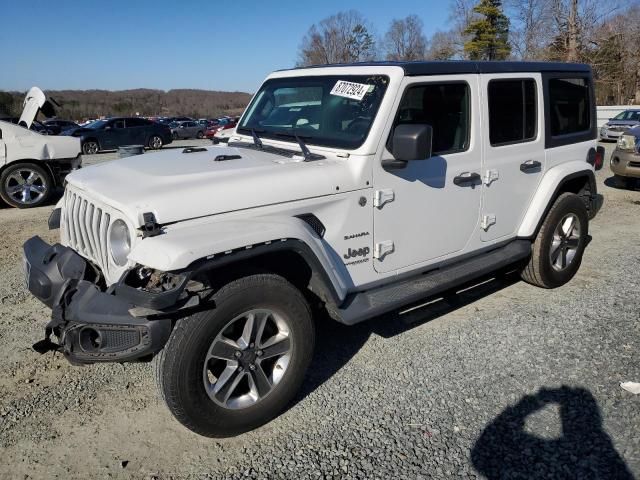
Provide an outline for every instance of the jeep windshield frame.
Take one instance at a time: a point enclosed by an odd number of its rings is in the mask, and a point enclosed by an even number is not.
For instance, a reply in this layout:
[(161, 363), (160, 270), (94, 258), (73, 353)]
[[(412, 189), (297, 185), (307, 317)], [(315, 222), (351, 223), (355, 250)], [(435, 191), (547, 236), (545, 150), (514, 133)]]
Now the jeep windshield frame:
[(297, 143), (296, 137), (303, 139), (305, 144), (341, 149), (353, 150), (359, 148), (365, 142), (385, 94), (390, 81), (387, 75), (324, 75), (320, 76), (287, 77), (267, 79), (250, 103), (238, 124), (236, 133), (251, 136), (253, 132), (258, 133), (261, 139), (289, 140)]

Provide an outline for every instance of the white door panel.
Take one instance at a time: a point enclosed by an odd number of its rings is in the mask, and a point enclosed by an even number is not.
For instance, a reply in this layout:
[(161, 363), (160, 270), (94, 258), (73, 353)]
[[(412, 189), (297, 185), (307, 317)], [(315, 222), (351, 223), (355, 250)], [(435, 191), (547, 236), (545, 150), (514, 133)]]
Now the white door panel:
[[(483, 122), (487, 126), (483, 133), (484, 156), (483, 177), (484, 182), (483, 189), (480, 236), (483, 242), (487, 242), (514, 236), (534, 193), (545, 171), (544, 128), (544, 113), (541, 74), (481, 75), (482, 107)], [(532, 135), (523, 134), (524, 139), (509, 141), (518, 133), (518, 127), (513, 126), (519, 122), (526, 123), (525, 119), (502, 116), (496, 121), (490, 117), (489, 83), (494, 79), (498, 85), (505, 80), (511, 80), (511, 85), (515, 85), (514, 80), (534, 79), (535, 83), (536, 129)], [(499, 97), (501, 103), (498, 108), (506, 107), (507, 115), (518, 115), (518, 109), (514, 108), (509, 96)], [(501, 127), (503, 131), (495, 131)], [(493, 125), (494, 132), (490, 132)]]
[[(374, 166), (374, 185), (385, 201), (374, 210), (374, 256), (380, 257), (380, 253), (389, 252), (381, 258), (374, 259), (374, 266), (377, 272), (387, 272), (441, 258), (464, 249), (477, 226), (480, 207), (481, 189), (479, 183), (459, 186), (453, 183), (456, 176), (481, 172), (481, 157), (479, 97), (478, 75), (459, 75), (453, 76), (406, 77), (400, 92), (419, 85), (468, 84), (468, 113), (470, 124), (466, 130), (470, 133), (463, 152), (436, 154), (430, 159), (409, 162), (405, 168), (392, 169), (382, 167), (381, 161), (392, 159), (392, 154), (384, 147)], [(411, 120), (415, 123), (438, 123), (439, 127), (434, 127), (434, 149), (442, 144), (442, 139), (449, 134), (448, 124), (456, 125), (454, 142), (459, 143), (460, 119), (455, 113), (445, 118), (441, 117), (429, 121)], [(432, 102), (432, 96), (424, 93), (420, 100), (423, 110), (431, 108), (425, 118), (444, 110), (453, 111), (458, 107), (445, 103), (450, 100), (444, 96)], [(385, 144), (393, 125), (394, 118), (390, 118), (383, 139)], [(397, 111), (405, 94), (399, 94), (393, 112)], [(417, 115), (416, 108), (407, 108), (408, 101), (402, 104), (404, 110), (411, 110)]]

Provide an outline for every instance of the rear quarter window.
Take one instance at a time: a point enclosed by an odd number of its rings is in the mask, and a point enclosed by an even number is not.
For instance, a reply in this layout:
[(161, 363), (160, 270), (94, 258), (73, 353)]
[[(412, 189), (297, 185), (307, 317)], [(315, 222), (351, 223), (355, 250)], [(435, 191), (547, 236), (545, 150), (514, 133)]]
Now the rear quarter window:
[(549, 80), (550, 126), (552, 136), (558, 136), (582, 132), (589, 130), (591, 124), (590, 113), (591, 115), (589, 85), (587, 80), (583, 78), (553, 78)]

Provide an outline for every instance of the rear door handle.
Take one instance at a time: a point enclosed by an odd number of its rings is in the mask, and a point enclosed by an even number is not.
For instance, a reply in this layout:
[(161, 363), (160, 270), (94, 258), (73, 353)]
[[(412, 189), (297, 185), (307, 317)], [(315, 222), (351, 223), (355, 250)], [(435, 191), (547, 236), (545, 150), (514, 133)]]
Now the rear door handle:
[(460, 186), (465, 186), (475, 184), (481, 180), (480, 174), (476, 173), (465, 172), (458, 176), (454, 177), (453, 181), (455, 185)]
[(541, 166), (541, 162), (533, 160), (529, 160), (524, 162), (520, 165), (520, 170), (523, 172), (540, 168)]

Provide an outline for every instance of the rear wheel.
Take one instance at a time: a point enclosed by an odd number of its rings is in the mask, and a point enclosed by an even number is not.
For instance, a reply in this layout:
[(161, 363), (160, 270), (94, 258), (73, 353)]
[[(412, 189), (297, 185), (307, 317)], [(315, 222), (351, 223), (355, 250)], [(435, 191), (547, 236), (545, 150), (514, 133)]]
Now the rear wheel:
[(89, 155), (92, 154), (97, 154), (99, 151), (99, 145), (97, 141), (93, 140), (90, 140), (85, 142), (82, 146), (82, 150), (83, 154)]
[(19, 208), (28, 208), (40, 206), (46, 202), (53, 188), (51, 175), (44, 167), (31, 163), (17, 163), (6, 168), (0, 176), (0, 197), (9, 205)]
[(231, 282), (220, 290), (213, 299), (215, 309), (197, 313), (187, 318), (179, 320), (166, 346), (156, 360), (156, 376), (161, 394), (172, 413), (186, 427), (199, 434), (212, 437), (224, 437), (236, 435), (263, 425), (281, 412), (299, 389), (312, 356), (314, 343), (314, 329), (309, 306), (300, 292), (284, 279), (275, 275), (262, 274), (250, 276)]
[(161, 149), (163, 145), (163, 141), (161, 137), (157, 135), (152, 135), (154, 136), (151, 136), (148, 142), (148, 147), (155, 150), (160, 149)]
[(534, 242), (531, 257), (528, 263), (521, 273), (522, 278), (527, 282), (543, 288), (555, 288), (567, 283), (578, 271), (586, 245), (588, 233), (588, 213), (584, 204), (578, 195), (571, 193), (563, 193), (556, 200), (548, 213)]

